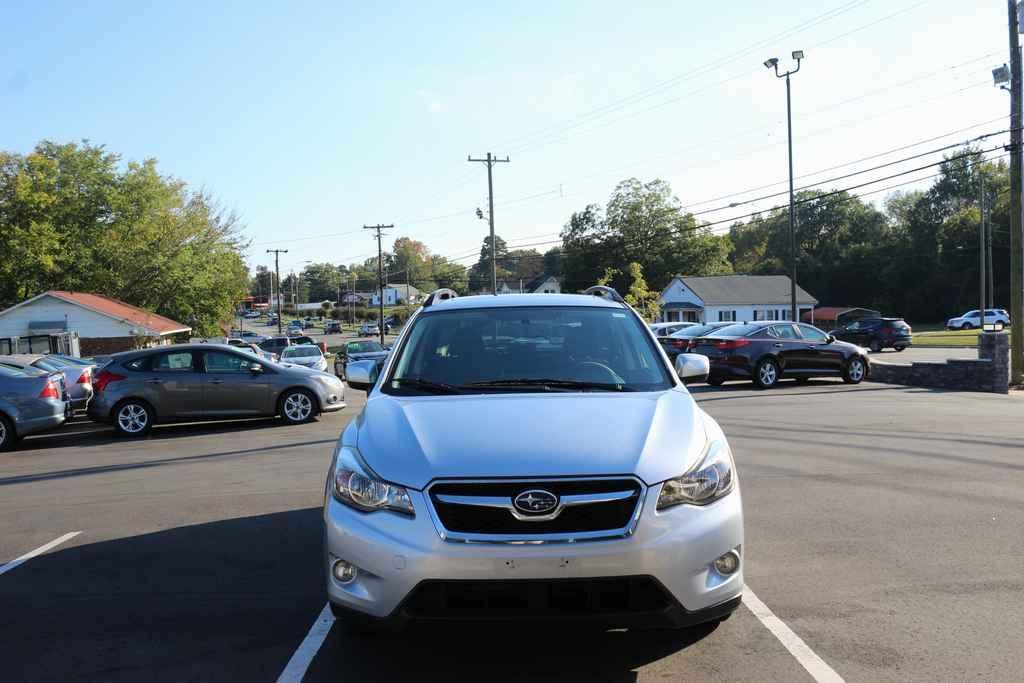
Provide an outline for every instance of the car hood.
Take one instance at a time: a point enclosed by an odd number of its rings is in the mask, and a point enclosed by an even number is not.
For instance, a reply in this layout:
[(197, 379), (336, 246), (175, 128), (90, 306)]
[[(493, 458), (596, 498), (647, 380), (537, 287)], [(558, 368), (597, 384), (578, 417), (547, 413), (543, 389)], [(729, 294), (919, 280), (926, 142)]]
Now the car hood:
[(322, 358), (313, 357), (309, 358), (288, 358), (283, 360), (284, 363), (307, 367), (314, 367), (318, 365)]
[(634, 474), (650, 485), (684, 473), (700, 455), (707, 440), (702, 413), (685, 389), (661, 392), (628, 394), (611, 393), (495, 394), (460, 396), (398, 397), (378, 394), (369, 400), (356, 422), (355, 444), (371, 468), (383, 479), (421, 490), (433, 479), (452, 477), (545, 477), (619, 475)]

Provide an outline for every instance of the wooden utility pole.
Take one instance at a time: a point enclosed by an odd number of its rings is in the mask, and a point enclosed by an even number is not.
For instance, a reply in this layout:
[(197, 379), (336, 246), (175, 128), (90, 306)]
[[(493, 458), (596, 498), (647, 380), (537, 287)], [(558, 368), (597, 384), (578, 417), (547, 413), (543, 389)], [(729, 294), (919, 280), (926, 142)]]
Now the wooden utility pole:
[(1011, 84), (1010, 179), (1010, 258), (1011, 380), (1011, 384), (1020, 385), (1024, 380), (1024, 312), (1024, 256), (1022, 249), (1024, 242), (1022, 218), (1022, 91), (1022, 72), (1017, 5), (1016, 0), (1007, 0), (1010, 53)]
[(507, 163), (511, 161), (507, 155), (505, 159), (498, 159), (488, 151), (486, 158), (481, 158), (475, 159), (470, 156), (466, 159), (470, 162), (478, 162), (485, 163), (487, 167), (488, 178), (489, 210), (488, 214), (491, 251), (491, 278), (492, 294), (497, 295), (496, 282), (496, 252), (494, 220), (494, 210), (493, 191), (492, 168), (495, 163)]
[[(288, 253), (288, 250), (274, 249), (275, 250), (267, 249), (266, 253), (273, 253), (275, 256), (275, 272), (277, 284), (277, 301), (278, 333), (282, 334), (281, 295), (281, 287), (279, 265), (279, 257), (280, 253)], [(273, 297), (274, 288), (271, 282), (271, 294)]]
[(381, 346), (385, 344), (384, 318), (384, 280), (383, 269), (382, 246), (382, 230), (393, 228), (394, 224), (388, 225), (377, 224), (372, 226), (364, 225), (363, 228), (376, 231), (376, 238), (378, 242), (378, 269), (379, 291), (379, 319), (378, 323)]

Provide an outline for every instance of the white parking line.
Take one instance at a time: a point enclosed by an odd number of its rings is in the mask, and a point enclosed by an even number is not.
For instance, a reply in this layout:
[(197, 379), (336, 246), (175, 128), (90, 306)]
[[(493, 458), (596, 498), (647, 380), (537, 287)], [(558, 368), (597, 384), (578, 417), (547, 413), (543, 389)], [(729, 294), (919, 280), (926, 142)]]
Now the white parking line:
[(743, 603), (758, 619), (783, 645), (817, 682), (843, 683), (843, 678), (826, 663), (795, 633), (770, 610), (749, 588), (744, 588)]
[(293, 655), (278, 679), (278, 683), (301, 683), (309, 666), (329, 632), (335, 620), (328, 603), (326, 604), (302, 642)]
[(80, 534), (81, 531), (70, 532), (11, 561), (1, 566), (0, 567), (0, 576), (33, 558), (44, 553), (53, 548)]

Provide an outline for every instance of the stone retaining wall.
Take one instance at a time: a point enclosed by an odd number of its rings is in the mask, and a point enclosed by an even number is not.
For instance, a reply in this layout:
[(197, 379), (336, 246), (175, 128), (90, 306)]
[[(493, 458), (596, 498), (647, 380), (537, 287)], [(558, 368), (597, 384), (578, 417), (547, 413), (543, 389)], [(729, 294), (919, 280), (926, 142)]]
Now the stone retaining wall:
[(1009, 336), (1004, 333), (987, 333), (979, 335), (979, 358), (975, 360), (951, 359), (946, 362), (916, 362), (906, 365), (871, 360), (869, 378), (877, 382), (968, 391), (979, 391), (1007, 394), (1009, 386)]

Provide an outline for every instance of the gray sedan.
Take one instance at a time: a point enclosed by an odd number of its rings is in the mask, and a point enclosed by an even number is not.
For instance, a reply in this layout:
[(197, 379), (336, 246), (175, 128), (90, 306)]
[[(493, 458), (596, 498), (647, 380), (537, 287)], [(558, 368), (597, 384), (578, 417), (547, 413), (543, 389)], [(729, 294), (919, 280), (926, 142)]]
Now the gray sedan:
[(203, 344), (187, 344), (117, 354), (94, 378), (95, 395), (88, 408), (88, 415), (94, 421), (111, 423), (119, 433), (133, 436), (145, 434), (155, 423), (199, 419), (254, 417), (280, 415), (284, 422), (294, 424), (310, 421), (319, 413), (339, 410), (345, 407), (344, 384), (332, 375), (296, 366), (288, 366), (256, 358), (227, 345)]
[(93, 366), (70, 361), (61, 356), (55, 355), (29, 354), (16, 354), (14, 355), (0, 356), (0, 364), (23, 369), (27, 367), (32, 367), (48, 372), (60, 372), (64, 375), (68, 396), (73, 410), (84, 410), (93, 395), (92, 378)]
[(70, 411), (63, 388), (63, 379), (60, 373), (51, 373), (33, 368), (22, 370), (0, 365), (0, 451), (8, 449), (20, 438), (29, 434), (60, 426), (66, 419)]

